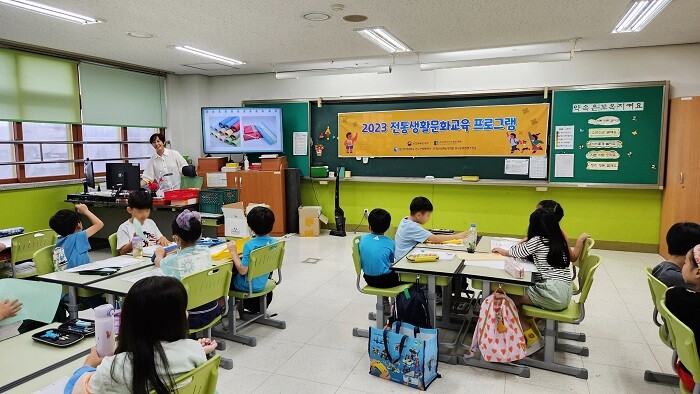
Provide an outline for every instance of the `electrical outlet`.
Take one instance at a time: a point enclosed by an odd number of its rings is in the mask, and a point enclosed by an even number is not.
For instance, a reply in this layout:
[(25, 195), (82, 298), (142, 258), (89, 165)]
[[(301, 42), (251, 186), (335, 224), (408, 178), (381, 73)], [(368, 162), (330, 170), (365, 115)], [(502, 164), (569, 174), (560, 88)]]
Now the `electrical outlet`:
[(366, 218), (368, 217), (369, 211), (366, 207), (363, 211), (363, 217)]

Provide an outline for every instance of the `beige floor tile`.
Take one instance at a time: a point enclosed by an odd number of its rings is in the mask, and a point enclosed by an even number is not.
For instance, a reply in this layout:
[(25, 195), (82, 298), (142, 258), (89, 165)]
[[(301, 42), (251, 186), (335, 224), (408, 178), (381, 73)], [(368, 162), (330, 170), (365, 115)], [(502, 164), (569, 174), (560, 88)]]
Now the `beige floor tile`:
[(292, 377), (275, 374), (272, 374), (268, 379), (255, 390), (256, 393), (299, 393), (322, 394), (331, 394), (336, 392), (338, 388), (337, 386), (329, 385), (312, 381), (300, 379)]
[(672, 389), (668, 386), (645, 382), (643, 378), (643, 370), (624, 368), (616, 366), (604, 365), (590, 363), (586, 364), (589, 371), (588, 385), (591, 393), (627, 393), (642, 394), (647, 393), (651, 394), (666, 393), (672, 393)]
[(331, 385), (339, 386), (343, 383), (357, 363), (363, 356), (357, 353), (306, 344), (276, 371), (277, 374), (294, 377), (298, 378)]

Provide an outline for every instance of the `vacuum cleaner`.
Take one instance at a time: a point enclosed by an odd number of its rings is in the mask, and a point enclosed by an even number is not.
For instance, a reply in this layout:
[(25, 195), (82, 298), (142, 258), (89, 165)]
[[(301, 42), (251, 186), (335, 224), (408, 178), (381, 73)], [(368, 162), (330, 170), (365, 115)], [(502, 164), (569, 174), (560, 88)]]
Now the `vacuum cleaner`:
[(336, 229), (330, 231), (330, 235), (335, 236), (342, 237), (346, 237), (345, 225), (346, 219), (344, 215), (344, 212), (340, 206), (339, 196), (340, 176), (342, 167), (338, 165), (335, 177), (336, 175), (335, 200), (335, 210), (334, 215), (335, 217)]

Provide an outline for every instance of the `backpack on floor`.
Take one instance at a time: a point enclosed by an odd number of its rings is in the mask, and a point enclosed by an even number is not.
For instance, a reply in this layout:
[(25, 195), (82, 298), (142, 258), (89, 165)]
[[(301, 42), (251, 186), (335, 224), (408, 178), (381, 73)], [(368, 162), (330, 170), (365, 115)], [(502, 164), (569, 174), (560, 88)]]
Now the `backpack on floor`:
[(472, 341), (471, 350), (473, 355), (477, 350), (481, 353), (482, 359), (490, 362), (507, 363), (523, 359), (526, 355), (526, 344), (516, 307), (513, 301), (500, 289), (483, 299), (478, 320)]
[(417, 327), (431, 329), (432, 325), (428, 307), (427, 298), (424, 292), (416, 285), (400, 293), (396, 296), (395, 309), (395, 315), (390, 319), (390, 323), (396, 321), (410, 324)]

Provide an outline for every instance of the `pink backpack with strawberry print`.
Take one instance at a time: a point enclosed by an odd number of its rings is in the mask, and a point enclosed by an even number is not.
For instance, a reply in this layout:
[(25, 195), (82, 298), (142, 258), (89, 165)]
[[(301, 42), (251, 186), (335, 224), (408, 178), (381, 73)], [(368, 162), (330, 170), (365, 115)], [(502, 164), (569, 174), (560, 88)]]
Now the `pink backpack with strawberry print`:
[(500, 289), (483, 299), (478, 320), (472, 341), (471, 351), (473, 355), (478, 349), (483, 359), (489, 362), (508, 363), (522, 359), (526, 356), (526, 344), (515, 303)]

